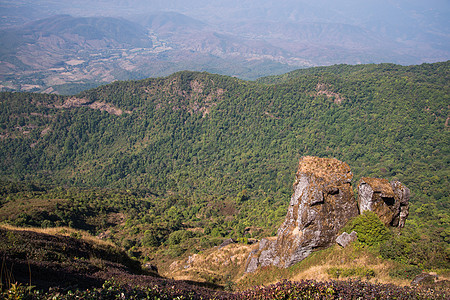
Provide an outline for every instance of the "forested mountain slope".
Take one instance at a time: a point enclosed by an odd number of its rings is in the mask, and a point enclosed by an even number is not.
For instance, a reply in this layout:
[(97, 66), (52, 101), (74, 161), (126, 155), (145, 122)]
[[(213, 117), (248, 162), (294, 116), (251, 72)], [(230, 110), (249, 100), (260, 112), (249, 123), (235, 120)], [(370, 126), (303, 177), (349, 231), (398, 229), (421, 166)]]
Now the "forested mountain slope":
[[(9, 185), (8, 181), (33, 182), (35, 187), (42, 185), (88, 188), (95, 187), (124, 190), (116, 194), (108, 192), (102, 197), (96, 192), (75, 195), (58, 191), (51, 196), (56, 202), (55, 207), (61, 210), (67, 205), (67, 212), (88, 214), (74, 203), (88, 201), (92, 216), (105, 212), (102, 207), (109, 204), (114, 212), (125, 212), (123, 221), (134, 218), (144, 223), (171, 222), (176, 218), (181, 222), (193, 221), (190, 226), (207, 228), (206, 234), (216, 229), (215, 236), (243, 234), (246, 227), (255, 227), (271, 232), (280, 224), (288, 205), (293, 177), (300, 156), (307, 155), (336, 158), (349, 164), (354, 174), (354, 183), (362, 176), (380, 177), (399, 180), (412, 190), (412, 206), (409, 224), (434, 228), (433, 239), (449, 244), (449, 128), (450, 62), (405, 67), (391, 64), (350, 66), (342, 65), (302, 70), (253, 82), (208, 73), (180, 72), (164, 78), (112, 83), (71, 97), (40, 94), (0, 93), (0, 172), (3, 183), (3, 209), (12, 198), (6, 196), (22, 188)], [(180, 229), (181, 223), (169, 226), (157, 224), (166, 231), (154, 245), (162, 243), (171, 231)], [(105, 218), (101, 226), (94, 222), (94, 231), (113, 223)], [(50, 221), (65, 223), (64, 215)], [(122, 199), (115, 205), (103, 199)]]
[[(1, 107), (1, 171), (4, 178), (41, 180), (58, 183), (92, 186), (103, 186), (147, 188), (159, 194), (169, 192), (192, 192), (196, 186), (206, 193), (213, 191), (227, 195), (245, 186), (252, 191), (262, 190), (272, 193), (290, 184), (297, 159), (302, 155), (331, 156), (350, 163), (358, 178), (363, 175), (396, 177), (411, 185), (414, 192), (440, 199), (447, 169), (444, 158), (448, 157), (448, 132), (449, 62), (436, 64), (407, 67), (393, 65), (337, 66), (302, 70), (284, 75), (288, 79), (278, 84), (264, 85), (206, 73), (181, 72), (168, 77), (138, 81), (118, 82), (87, 91), (75, 97), (84, 101), (50, 95), (11, 93), (1, 93)], [(94, 102), (106, 103), (117, 108), (120, 115), (86, 107)]]

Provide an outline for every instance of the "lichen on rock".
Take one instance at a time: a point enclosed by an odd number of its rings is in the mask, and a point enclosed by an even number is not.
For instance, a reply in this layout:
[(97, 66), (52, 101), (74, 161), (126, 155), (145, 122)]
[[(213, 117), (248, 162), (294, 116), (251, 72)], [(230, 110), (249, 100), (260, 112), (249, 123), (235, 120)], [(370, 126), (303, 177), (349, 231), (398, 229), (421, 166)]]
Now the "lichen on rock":
[[(262, 239), (257, 248), (250, 253), (246, 265), (246, 272), (253, 272), (259, 267), (274, 265), (280, 267), (286, 268), (304, 259), (314, 251), (328, 247), (336, 242), (337, 235), (348, 221), (366, 210), (373, 211), (386, 226), (403, 227), (408, 215), (410, 191), (401, 182), (382, 179), (365, 177), (360, 180), (358, 191), (358, 203), (354, 197), (351, 182), (353, 176), (349, 166), (345, 163), (333, 158), (321, 158), (309, 156), (304, 156), (300, 160), (293, 188), (293, 193), (285, 220), (277, 232), (277, 237)], [(349, 240), (355, 240), (356, 232), (351, 236), (344, 236)]]
[(315, 250), (325, 248), (333, 244), (339, 230), (352, 218), (358, 215), (358, 208), (352, 192), (351, 184), (352, 174), (348, 165), (334, 158), (322, 158), (306, 156), (300, 159), (298, 170), (294, 184), (294, 190), (286, 217), (284, 222), (278, 230), (276, 240), (270, 240), (266, 239), (261, 241), (258, 250), (250, 254), (246, 268), (246, 272), (252, 272), (259, 266), (275, 265), (286, 268), (304, 259)]
[(398, 181), (394, 181), (390, 182), (385, 179), (364, 177), (359, 181), (358, 194), (358, 200), (359, 208), (361, 213), (367, 210), (373, 211), (381, 220), (386, 226), (403, 227), (409, 212), (409, 206), (410, 190)]

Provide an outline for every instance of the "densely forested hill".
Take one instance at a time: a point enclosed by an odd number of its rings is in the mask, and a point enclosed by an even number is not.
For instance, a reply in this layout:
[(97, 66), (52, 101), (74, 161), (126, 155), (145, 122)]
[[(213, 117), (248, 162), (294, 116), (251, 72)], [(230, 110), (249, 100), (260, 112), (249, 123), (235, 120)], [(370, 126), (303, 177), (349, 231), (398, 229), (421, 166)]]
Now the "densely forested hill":
[(320, 67), (304, 69), (299, 69), (285, 74), (274, 76), (263, 77), (257, 80), (260, 83), (277, 83), (286, 82), (301, 76), (320, 75), (324, 73), (328, 73), (355, 80), (359, 77), (360, 81), (369, 77), (373, 79), (379, 79), (388, 75), (393, 75), (398, 72), (403, 73), (403, 75), (411, 78), (416, 81), (438, 82), (443, 85), (448, 85), (448, 61), (439, 63), (407, 66), (402, 66), (388, 63), (380, 64), (350, 65), (344, 64), (324, 67)]
[[(132, 191), (106, 195), (105, 199), (120, 199), (120, 206), (129, 218), (153, 214), (168, 222), (177, 219), (194, 222), (193, 226), (208, 226), (207, 233), (216, 228), (216, 235), (230, 235), (252, 225), (273, 232), (284, 216), (291, 192), (290, 188), (299, 157), (305, 155), (333, 157), (348, 163), (355, 175), (354, 183), (362, 176), (381, 177), (400, 180), (412, 190), (412, 212), (408, 222), (416, 227), (434, 225), (433, 239), (449, 243), (449, 128), (450, 62), (405, 67), (391, 64), (350, 66), (342, 65), (295, 71), (282, 76), (262, 79), (257, 83), (207, 73), (181, 72), (162, 78), (112, 83), (71, 97), (38, 94), (0, 93), (0, 173), (3, 181), (32, 182), (36, 185), (113, 188)], [(104, 212), (103, 206), (113, 205), (95, 192), (77, 195), (56, 191), (51, 198), (62, 202), (55, 204), (57, 209), (87, 214), (85, 210), (72, 204), (84, 201), (97, 202), (91, 206), (91, 214)], [(2, 195), (21, 190), (20, 186), (4, 185)], [(157, 224), (168, 233), (181, 228), (179, 224), (168, 226)], [(51, 220), (67, 223), (69, 212)], [(201, 220), (213, 220), (209, 223), (194, 223)], [(151, 216), (148, 222), (158, 222)], [(136, 204), (126, 206), (128, 200)], [(139, 196), (146, 199), (142, 205)], [(5, 196), (2, 202), (11, 201)]]
[[(252, 192), (260, 189), (272, 193), (290, 184), (298, 156), (307, 155), (331, 156), (349, 162), (357, 177), (364, 175), (395, 177), (414, 187), (415, 192), (437, 198), (441, 198), (447, 175), (448, 141), (449, 62), (409, 67), (386, 64), (354, 66), (345, 65), (301, 70), (284, 75), (287, 80), (268, 86), (221, 76), (202, 73), (181, 72), (165, 78), (118, 82), (82, 93), (76, 97), (84, 100), (82, 107), (70, 108), (70, 98), (35, 94), (1, 93), (1, 173), (4, 178), (46, 180), (50, 182), (80, 185), (148, 188), (158, 193), (175, 192), (192, 192), (195, 188), (210, 194), (212, 186), (215, 192), (228, 195), (246, 186)], [(120, 116), (86, 106), (95, 102), (108, 103), (124, 111)]]

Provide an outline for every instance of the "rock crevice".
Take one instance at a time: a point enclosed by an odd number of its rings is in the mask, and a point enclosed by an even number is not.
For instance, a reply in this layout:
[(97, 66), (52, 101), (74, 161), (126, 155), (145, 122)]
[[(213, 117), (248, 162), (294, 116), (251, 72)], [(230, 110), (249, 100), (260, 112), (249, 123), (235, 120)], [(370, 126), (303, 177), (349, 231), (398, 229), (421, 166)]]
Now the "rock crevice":
[(361, 213), (367, 210), (374, 211), (386, 226), (398, 227), (402, 228), (404, 225), (409, 212), (409, 206), (410, 190), (399, 181), (394, 181), (390, 182), (386, 179), (363, 177), (360, 181), (358, 191), (358, 200), (359, 208)]

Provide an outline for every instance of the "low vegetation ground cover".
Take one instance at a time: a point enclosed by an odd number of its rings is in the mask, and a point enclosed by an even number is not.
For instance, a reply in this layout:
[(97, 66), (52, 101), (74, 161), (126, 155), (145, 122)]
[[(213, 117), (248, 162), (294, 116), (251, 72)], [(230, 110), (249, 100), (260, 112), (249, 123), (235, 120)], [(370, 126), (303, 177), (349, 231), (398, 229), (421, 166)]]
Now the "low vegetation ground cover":
[(27, 287), (15, 285), (2, 294), (8, 299), (95, 299), (152, 299), (157, 300), (168, 299), (190, 299), (194, 300), (201, 299), (234, 299), (238, 300), (253, 299), (269, 300), (274, 299), (367, 299), (425, 299), (429, 300), (438, 299), (448, 299), (448, 294), (430, 290), (396, 286), (387, 284), (374, 284), (361, 281), (336, 281), (320, 282), (312, 280), (298, 282), (284, 281), (272, 285), (255, 287), (246, 291), (231, 293), (226, 292), (200, 291), (192, 287), (188, 289), (180, 289), (177, 283), (167, 286), (132, 287), (108, 281), (100, 288), (84, 290), (70, 290), (62, 293), (58, 291), (41, 292), (31, 290)]
[[(141, 269), (140, 265), (114, 246), (103, 241), (97, 241), (86, 233), (63, 228), (55, 229), (33, 229), (15, 228), (10, 226), (0, 228), (0, 253), (2, 258), (1, 295), (7, 299), (47, 299), (55, 297), (59, 299), (148, 299), (357, 299), (361, 296), (365, 299), (384, 299), (388, 298), (407, 299), (446, 299), (449, 295), (449, 285), (431, 289), (419, 287), (414, 288), (397, 285), (379, 283), (373, 280), (373, 275), (380, 279), (376, 263), (382, 260), (367, 252), (367, 249), (350, 247), (342, 249), (338, 246), (314, 253), (312, 257), (288, 269), (269, 268), (263, 269), (241, 281), (238, 285), (223, 286), (191, 281), (179, 281), (162, 278), (157, 274)], [(325, 270), (331, 277), (322, 281), (294, 278), (303, 270), (310, 273), (312, 267), (316, 267), (320, 262), (325, 264)], [(331, 278), (339, 278), (345, 281), (329, 280)], [(267, 285), (272, 278), (274, 283)], [(348, 267), (351, 263), (356, 267)]]

